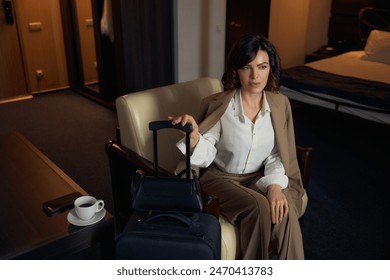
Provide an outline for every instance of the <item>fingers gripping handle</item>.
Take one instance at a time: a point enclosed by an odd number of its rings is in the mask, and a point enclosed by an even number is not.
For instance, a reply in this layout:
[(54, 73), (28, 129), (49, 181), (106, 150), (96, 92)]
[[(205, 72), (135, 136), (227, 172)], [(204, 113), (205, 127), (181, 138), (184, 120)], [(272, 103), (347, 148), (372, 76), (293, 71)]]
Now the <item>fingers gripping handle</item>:
[(156, 131), (161, 129), (170, 128), (178, 129), (188, 133), (192, 131), (192, 125), (188, 124), (184, 125), (184, 126), (180, 124), (181, 123), (175, 125), (171, 123), (173, 122), (169, 120), (164, 120), (162, 121), (153, 121), (149, 123), (149, 130)]

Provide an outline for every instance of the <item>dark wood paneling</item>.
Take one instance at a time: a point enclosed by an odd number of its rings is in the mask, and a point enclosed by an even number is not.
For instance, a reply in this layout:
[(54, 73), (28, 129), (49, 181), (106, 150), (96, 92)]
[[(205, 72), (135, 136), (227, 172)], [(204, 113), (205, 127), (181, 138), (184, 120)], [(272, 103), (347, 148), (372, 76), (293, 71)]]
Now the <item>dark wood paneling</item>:
[(328, 45), (334, 46), (342, 51), (346, 51), (360, 48), (359, 24), (358, 15), (360, 9), (364, 7), (373, 6), (372, 0), (333, 0), (332, 5), (331, 14), (328, 32)]
[(388, 0), (333, 0), (332, 5), (331, 14), (328, 32), (328, 44), (342, 50), (340, 51), (345, 51), (362, 48), (361, 39), (359, 27), (359, 21), (358, 17), (360, 9), (367, 7), (373, 7), (385, 9), (388, 9), (390, 5)]
[(267, 37), (268, 37), (269, 20), (270, 4), (270, 0), (246, 0), (242, 1), (234, 0), (227, 0), (226, 21), (226, 55), (229, 52), (233, 44), (243, 35), (254, 33), (259, 33)]

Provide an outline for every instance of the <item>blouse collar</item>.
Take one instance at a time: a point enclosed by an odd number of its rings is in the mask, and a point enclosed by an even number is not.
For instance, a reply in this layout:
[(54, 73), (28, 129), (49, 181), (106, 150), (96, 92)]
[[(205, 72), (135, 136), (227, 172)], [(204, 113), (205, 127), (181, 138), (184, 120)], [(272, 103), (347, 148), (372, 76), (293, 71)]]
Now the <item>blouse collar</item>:
[[(237, 89), (232, 101), (233, 101), (233, 105), (234, 115), (235, 117), (239, 117), (240, 121), (245, 121), (245, 119), (242, 100), (241, 91), (240, 89)], [(271, 112), (271, 110), (268, 102), (267, 100), (266, 93), (263, 89), (263, 105), (260, 112), (263, 117), (266, 112)]]

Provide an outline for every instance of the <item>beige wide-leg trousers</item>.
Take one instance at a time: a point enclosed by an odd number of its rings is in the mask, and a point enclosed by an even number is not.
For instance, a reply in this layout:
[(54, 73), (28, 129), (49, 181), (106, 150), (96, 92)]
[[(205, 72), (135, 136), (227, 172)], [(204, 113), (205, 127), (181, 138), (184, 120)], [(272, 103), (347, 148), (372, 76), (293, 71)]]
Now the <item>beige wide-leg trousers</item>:
[(240, 253), (242, 259), (269, 259), (269, 247), (270, 241), (277, 246), (278, 259), (304, 259), (303, 243), (300, 225), (298, 220), (299, 214), (296, 208), (292, 203), (291, 194), (287, 189), (284, 192), (289, 203), (289, 215), (283, 219), (282, 223), (273, 225), (271, 221), (269, 203), (266, 197), (255, 185), (256, 181), (263, 175), (259, 172), (250, 174), (238, 175), (222, 172), (212, 164), (201, 178), (200, 182), (203, 190), (207, 193), (218, 198), (220, 202), (220, 211), (230, 222), (239, 227)]

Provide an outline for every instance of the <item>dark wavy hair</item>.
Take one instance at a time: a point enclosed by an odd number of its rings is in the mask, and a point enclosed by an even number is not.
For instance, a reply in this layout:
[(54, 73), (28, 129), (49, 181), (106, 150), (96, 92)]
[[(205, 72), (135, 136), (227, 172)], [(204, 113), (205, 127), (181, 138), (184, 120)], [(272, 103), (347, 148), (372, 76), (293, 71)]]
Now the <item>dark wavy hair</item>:
[(267, 52), (269, 57), (270, 69), (270, 73), (265, 90), (270, 91), (278, 91), (280, 86), (280, 80), (281, 72), (280, 59), (275, 47), (268, 39), (261, 35), (257, 34), (250, 35), (247, 35), (239, 39), (233, 46), (228, 55), (225, 66), (225, 71), (222, 78), (222, 83), (225, 90), (232, 90), (240, 88), (241, 86), (237, 70), (242, 68), (252, 61), (260, 50)]

